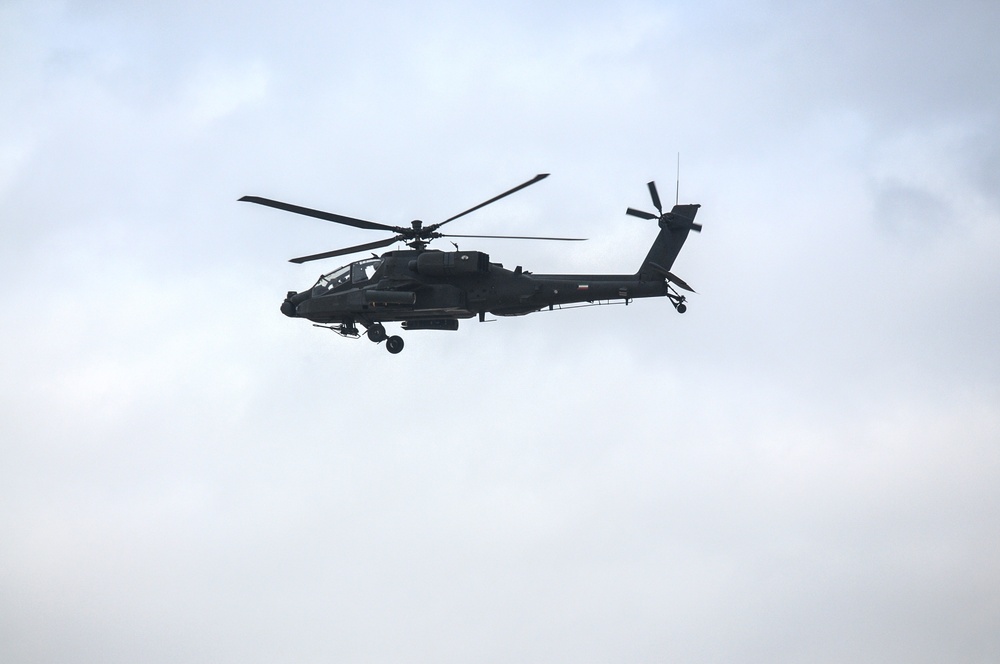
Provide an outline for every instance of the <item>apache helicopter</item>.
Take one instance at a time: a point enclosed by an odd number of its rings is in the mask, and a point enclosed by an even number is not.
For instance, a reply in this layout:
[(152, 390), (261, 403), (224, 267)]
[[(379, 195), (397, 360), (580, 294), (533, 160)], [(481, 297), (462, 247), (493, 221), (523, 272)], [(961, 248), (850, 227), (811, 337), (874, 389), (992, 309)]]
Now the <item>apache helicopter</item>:
[(243, 196), (241, 200), (363, 229), (388, 231), (394, 235), (379, 241), (291, 259), (290, 263), (301, 263), (385, 247), (401, 240), (410, 249), (390, 251), (348, 264), (321, 276), (311, 288), (302, 292), (289, 291), (279, 310), (287, 316), (305, 318), (346, 337), (359, 338), (358, 323), (366, 329), (365, 335), (376, 344), (384, 341), (390, 354), (400, 353), (405, 343), (399, 335), (388, 336), (384, 323), (399, 322), (404, 330), (457, 330), (461, 319), (476, 317), (485, 322), (487, 313), (500, 316), (516, 316), (573, 304), (580, 305), (648, 297), (667, 297), (680, 314), (686, 311), (685, 297), (677, 289), (694, 292), (688, 284), (669, 272), (690, 231), (701, 232), (702, 226), (694, 222), (699, 204), (678, 205), (665, 214), (654, 181), (647, 184), (656, 214), (629, 208), (625, 214), (657, 222), (660, 230), (637, 272), (629, 275), (534, 274), (517, 266), (513, 271), (491, 261), (488, 254), (478, 251), (439, 251), (426, 248), (430, 240), (443, 237), (490, 238), (578, 241), (586, 238), (443, 234), (438, 228), (548, 177), (541, 173), (530, 180), (439, 223), (425, 226), (421, 220), (413, 220), (409, 227), (388, 225), (307, 208), (257, 196)]

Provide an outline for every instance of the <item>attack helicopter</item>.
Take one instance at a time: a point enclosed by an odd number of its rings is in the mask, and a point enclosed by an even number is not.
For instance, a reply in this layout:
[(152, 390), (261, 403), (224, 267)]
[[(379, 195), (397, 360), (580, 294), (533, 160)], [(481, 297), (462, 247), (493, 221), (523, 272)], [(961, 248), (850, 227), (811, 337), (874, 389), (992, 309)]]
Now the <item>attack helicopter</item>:
[(243, 196), (240, 200), (358, 228), (392, 233), (387, 239), (291, 259), (290, 263), (302, 263), (383, 248), (400, 241), (408, 247), (359, 260), (320, 276), (313, 286), (302, 292), (289, 291), (279, 310), (287, 316), (307, 319), (342, 336), (360, 338), (359, 324), (370, 341), (384, 344), (390, 353), (397, 354), (405, 347), (402, 337), (388, 334), (384, 323), (399, 322), (403, 330), (458, 330), (460, 320), (476, 317), (485, 322), (486, 315), (517, 316), (548, 309), (621, 301), (627, 304), (635, 298), (667, 297), (678, 313), (686, 312), (686, 298), (680, 291), (694, 292), (690, 286), (670, 271), (690, 231), (701, 232), (702, 226), (694, 221), (700, 204), (675, 205), (665, 213), (654, 181), (647, 184), (656, 214), (628, 207), (625, 214), (657, 222), (660, 231), (635, 274), (617, 275), (591, 274), (534, 274), (517, 265), (512, 271), (490, 260), (489, 254), (477, 251), (442, 251), (427, 248), (429, 241), (440, 238), (494, 238), (582, 242), (586, 238), (446, 234), (439, 231), (440, 227), (545, 179), (549, 174), (540, 174), (527, 181), (443, 221), (428, 225), (414, 219), (409, 226), (394, 226), (317, 210), (257, 196)]

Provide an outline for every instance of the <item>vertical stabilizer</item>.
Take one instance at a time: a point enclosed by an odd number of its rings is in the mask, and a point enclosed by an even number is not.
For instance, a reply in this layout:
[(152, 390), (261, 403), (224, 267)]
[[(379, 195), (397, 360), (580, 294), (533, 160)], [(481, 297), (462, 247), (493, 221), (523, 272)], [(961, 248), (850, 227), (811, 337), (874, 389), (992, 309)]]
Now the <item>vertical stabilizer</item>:
[(660, 230), (638, 272), (640, 279), (646, 279), (663, 278), (672, 267), (674, 262), (691, 230), (700, 231), (702, 226), (694, 222), (700, 204), (687, 204), (685, 205), (675, 205), (671, 211), (658, 219)]

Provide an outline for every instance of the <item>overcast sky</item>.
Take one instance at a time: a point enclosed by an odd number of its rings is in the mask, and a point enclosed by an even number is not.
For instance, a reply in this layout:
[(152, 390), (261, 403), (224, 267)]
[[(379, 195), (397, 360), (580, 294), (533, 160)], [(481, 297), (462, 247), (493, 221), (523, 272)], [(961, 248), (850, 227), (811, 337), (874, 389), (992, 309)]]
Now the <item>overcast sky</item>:
[[(601, 2), (417, 3), (0, 0), (0, 659), (4, 662), (997, 662), (1000, 654), (1000, 3), (986, 2)], [(633, 272), (657, 232), (654, 224), (623, 215), (627, 205), (649, 210), (648, 179), (672, 200), (677, 152), (681, 153), (680, 201), (700, 203), (704, 233), (691, 236), (672, 270), (699, 291), (682, 317), (663, 299), (463, 324), (459, 332), (411, 332), (399, 356), (280, 315), (279, 302), (347, 259), (293, 266), (286, 259), (382, 237), (236, 201), (250, 193), (391, 224), (440, 221), (543, 171), (553, 177), (455, 223), (454, 232), (584, 236), (581, 244), (462, 240), (460, 246), (536, 272)]]

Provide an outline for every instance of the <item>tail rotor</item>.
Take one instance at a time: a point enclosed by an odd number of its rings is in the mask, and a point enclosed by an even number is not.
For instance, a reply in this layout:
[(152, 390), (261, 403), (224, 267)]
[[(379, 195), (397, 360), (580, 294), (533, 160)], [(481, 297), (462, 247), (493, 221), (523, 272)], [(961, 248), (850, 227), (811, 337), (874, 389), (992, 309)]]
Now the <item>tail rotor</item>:
[(656, 214), (628, 207), (625, 214), (648, 220), (657, 220), (661, 226), (674, 230), (686, 229), (701, 233), (702, 225), (694, 222), (693, 217), (689, 217), (683, 213), (685, 209), (692, 206), (675, 205), (670, 212), (664, 213), (659, 195), (654, 180), (647, 184), (653, 205), (657, 211)]

